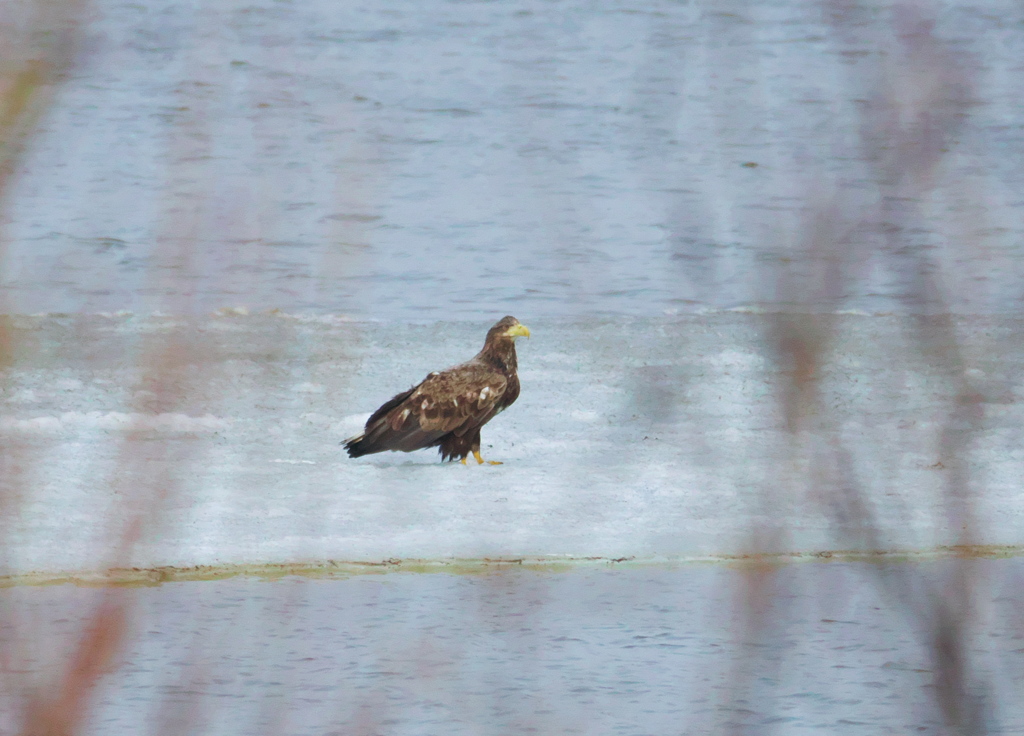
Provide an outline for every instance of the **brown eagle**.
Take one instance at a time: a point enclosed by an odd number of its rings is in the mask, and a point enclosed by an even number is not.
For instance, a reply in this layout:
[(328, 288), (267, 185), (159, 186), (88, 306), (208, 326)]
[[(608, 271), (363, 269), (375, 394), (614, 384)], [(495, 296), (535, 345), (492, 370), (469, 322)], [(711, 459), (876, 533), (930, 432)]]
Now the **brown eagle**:
[[(514, 339), (520, 336), (530, 337), (530, 331), (513, 316), (505, 316), (488, 331), (483, 349), (471, 360), (439, 372), (432, 372), (419, 384), (387, 401), (370, 416), (362, 433), (343, 442), (350, 458), (387, 450), (408, 452), (431, 447), (439, 447), (442, 460), (460, 459), (464, 465), (470, 452), (480, 465), (485, 462), (480, 453), (480, 429), (492, 418), (515, 402), (520, 392)], [(489, 461), (493, 466), (502, 463)]]

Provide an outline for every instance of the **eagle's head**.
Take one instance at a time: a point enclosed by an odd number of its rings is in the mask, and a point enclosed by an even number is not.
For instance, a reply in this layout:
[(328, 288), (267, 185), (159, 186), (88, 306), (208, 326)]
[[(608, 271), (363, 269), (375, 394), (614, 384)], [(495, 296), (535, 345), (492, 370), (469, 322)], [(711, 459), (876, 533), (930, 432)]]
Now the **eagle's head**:
[(500, 320), (488, 331), (487, 338), (488, 343), (498, 340), (505, 339), (513, 339), (520, 336), (530, 337), (530, 333), (529, 329), (518, 321), (515, 317), (507, 316)]

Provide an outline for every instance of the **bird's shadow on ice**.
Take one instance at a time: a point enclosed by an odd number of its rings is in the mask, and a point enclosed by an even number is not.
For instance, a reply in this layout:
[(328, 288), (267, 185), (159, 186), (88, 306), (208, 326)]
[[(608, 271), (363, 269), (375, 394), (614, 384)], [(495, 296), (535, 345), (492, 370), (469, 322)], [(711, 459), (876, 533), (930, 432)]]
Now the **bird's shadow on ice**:
[(417, 460), (411, 459), (390, 461), (382, 458), (381, 460), (363, 464), (371, 467), (385, 469), (410, 469), (414, 468), (427, 469), (440, 469), (457, 468), (464, 469), (468, 466), (464, 466), (459, 462), (444, 462), (436, 460)]

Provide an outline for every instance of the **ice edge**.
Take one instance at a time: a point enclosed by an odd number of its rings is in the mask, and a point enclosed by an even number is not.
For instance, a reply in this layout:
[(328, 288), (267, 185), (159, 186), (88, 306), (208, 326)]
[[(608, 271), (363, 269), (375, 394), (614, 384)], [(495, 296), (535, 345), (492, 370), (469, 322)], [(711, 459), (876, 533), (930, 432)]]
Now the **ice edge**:
[(955, 558), (976, 559), (998, 559), (1024, 556), (1024, 545), (965, 545), (917, 549), (867, 550), (826, 550), (799, 552), (735, 554), (672, 557), (534, 556), (483, 558), (411, 559), (392, 558), (378, 561), (345, 561), (331, 560), (246, 564), (203, 565), (182, 567), (162, 566), (143, 568), (113, 568), (103, 571), (30, 572), (0, 576), (0, 588), (20, 586), (71, 584), (83, 586), (150, 586), (173, 582), (220, 580), (235, 577), (251, 577), (270, 581), (284, 577), (341, 578), (389, 572), (421, 573), (484, 574), (509, 568), (556, 572), (574, 569), (698, 565), (702, 564), (781, 565), (803, 562), (914, 562)]

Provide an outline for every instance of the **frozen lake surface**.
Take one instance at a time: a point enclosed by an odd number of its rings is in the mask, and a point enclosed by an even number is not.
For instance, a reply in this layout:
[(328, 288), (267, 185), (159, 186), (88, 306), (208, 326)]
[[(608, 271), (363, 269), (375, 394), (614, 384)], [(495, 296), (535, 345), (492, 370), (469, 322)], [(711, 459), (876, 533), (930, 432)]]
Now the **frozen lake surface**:
[[(381, 402), (435, 370), (465, 360), (478, 350), (489, 322), (396, 325), (278, 314), (201, 317), (51, 316), (15, 318), (20, 358), (4, 375), (0, 430), (20, 469), (2, 479), (17, 506), (4, 520), (8, 572), (90, 571), (115, 566), (173, 566), (458, 558), (583, 557), (665, 559), (761, 552), (817, 551), (862, 546), (858, 519), (844, 515), (844, 487), (812, 486), (804, 473), (806, 437), (796, 447), (782, 416), (778, 397), (790, 379), (766, 347), (766, 316), (726, 313), (676, 318), (528, 322), (534, 338), (518, 341), (523, 392), (518, 402), (484, 429), (484, 455), (506, 464), (481, 467), (439, 463), (436, 452), (388, 453), (351, 460), (339, 446)], [(955, 420), (954, 382), (963, 379), (923, 358), (913, 337), (916, 324), (902, 317), (832, 316), (833, 349), (821, 375), (821, 442), (848, 447), (850, 471), (878, 526), (870, 549), (927, 549), (964, 541), (965, 519), (946, 489), (953, 462), (941, 445), (942, 430)], [(972, 317), (957, 322), (968, 380), (979, 398), (980, 419), (965, 451), (973, 543), (1020, 545), (1022, 527), (1019, 373), (1024, 357), (1018, 319)], [(132, 534), (129, 549), (111, 543)]]
[[(270, 582), (241, 578), (114, 591), (132, 605), (132, 638), (116, 659), (121, 666), (103, 680), (84, 734), (161, 734), (180, 728), (223, 736), (264, 733), (312, 736), (385, 733), (430, 736), (539, 733), (638, 736), (693, 733), (945, 734), (937, 702), (938, 665), (929, 646), (929, 612), (899, 599), (914, 590), (940, 592), (954, 565), (964, 565), (977, 593), (976, 622), (964, 630), (971, 696), (980, 698), (991, 733), (1018, 733), (1024, 726), (1024, 708), (1016, 695), (1024, 669), (1020, 625), (1022, 560), (1012, 559), (896, 564), (826, 562), (753, 569), (716, 564), (640, 567), (583, 566), (557, 572), (512, 568), (479, 575), (394, 573), (325, 580), (291, 578)], [(19, 645), (8, 652), (8, 663), (19, 671), (18, 687), (6, 690), (3, 699), (47, 681), (46, 674), (74, 644), (87, 615), (107, 591), (65, 585), (0, 589), (6, 621), (19, 621)], [(768, 596), (765, 607), (751, 609), (746, 596), (756, 589)]]

